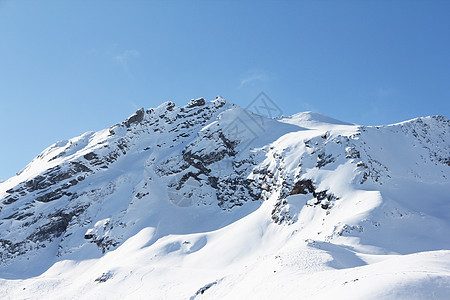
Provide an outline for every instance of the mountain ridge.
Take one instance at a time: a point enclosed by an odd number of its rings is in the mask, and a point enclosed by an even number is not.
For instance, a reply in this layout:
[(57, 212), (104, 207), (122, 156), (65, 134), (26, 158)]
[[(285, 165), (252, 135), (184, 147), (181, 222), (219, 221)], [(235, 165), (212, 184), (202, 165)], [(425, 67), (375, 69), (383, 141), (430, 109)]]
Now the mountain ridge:
[[(219, 97), (209, 103), (200, 97), (179, 108), (170, 100), (153, 109), (140, 109), (123, 122), (97, 132), (88, 132), (72, 139), (58, 142), (47, 148), (17, 175), (0, 184), (0, 279), (0, 290), (7, 288), (17, 296), (22, 283), (27, 285), (27, 293), (43, 283), (50, 295), (57, 295), (51, 284), (51, 272), (60, 272), (61, 278), (55, 286), (64, 286), (63, 277), (81, 287), (69, 289), (66, 296), (90, 297), (93, 292), (83, 291), (87, 287), (99, 295), (109, 294), (102, 285), (128, 283), (144, 294), (150, 287), (140, 287), (136, 276), (127, 277), (125, 273), (139, 270), (157, 282), (152, 288), (171, 287), (158, 295), (168, 297), (232, 297), (226, 286), (236, 286), (243, 292), (266, 284), (264, 291), (283, 280), (304, 270), (326, 272), (335, 281), (340, 269), (376, 268), (378, 262), (416, 253), (439, 261), (448, 257), (450, 242), (445, 236), (449, 229), (450, 121), (441, 116), (423, 117), (384, 126), (362, 126), (339, 121), (317, 113), (306, 112), (279, 119), (270, 119), (241, 108)], [(201, 265), (206, 273), (198, 272), (180, 288), (167, 262), (173, 261), (184, 272), (191, 272), (194, 265)], [(273, 267), (282, 273), (270, 285), (263, 276), (256, 282), (249, 279), (256, 270)], [(445, 268), (431, 280), (431, 287), (450, 281), (449, 270)], [(128, 261), (121, 253), (132, 253), (141, 259), (128, 264), (107, 259), (112, 256)], [(310, 265), (297, 255), (302, 252), (316, 262)], [(330, 284), (330, 289), (337, 288), (348, 297), (350, 290)], [(374, 290), (374, 298), (382, 292), (385, 283), (380, 282), (378, 293)], [(79, 278), (77, 271), (90, 276), (87, 280)], [(391, 288), (393, 292), (406, 293), (407, 289)], [(66, 264), (72, 264), (77, 272), (64, 268)], [(249, 284), (247, 288), (238, 283), (241, 279)], [(139, 267), (144, 260), (150, 269)], [(88, 267), (87, 261), (95, 261), (94, 267)], [(157, 267), (161, 276), (151, 274)], [(428, 251), (439, 251), (434, 254), (420, 254)], [(288, 290), (300, 292), (291, 285)], [(251, 264), (251, 271), (242, 267)], [(20, 279), (18, 283), (9, 279)]]

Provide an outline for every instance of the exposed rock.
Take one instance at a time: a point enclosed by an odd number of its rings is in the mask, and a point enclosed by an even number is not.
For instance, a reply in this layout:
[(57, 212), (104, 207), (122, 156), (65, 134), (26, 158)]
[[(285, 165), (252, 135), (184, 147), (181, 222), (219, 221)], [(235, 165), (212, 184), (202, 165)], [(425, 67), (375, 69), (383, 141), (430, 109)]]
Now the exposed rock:
[(290, 212), (288, 207), (287, 209), (288, 201), (286, 200), (287, 196), (291, 196), (300, 194), (305, 195), (311, 194), (313, 198), (304, 205), (316, 207), (317, 206), (325, 210), (332, 208), (334, 202), (339, 199), (334, 194), (327, 190), (317, 191), (316, 187), (311, 179), (303, 179), (296, 182), (292, 188), (292, 190), (286, 195), (282, 194), (277, 202), (276, 202), (272, 211), (272, 219), (275, 223), (280, 224), (286, 222), (289, 224), (294, 222)]
[(54, 238), (60, 237), (65, 231), (73, 218), (78, 216), (86, 210), (88, 206), (78, 206), (72, 210), (61, 210), (49, 215), (49, 222), (37, 228), (27, 239), (28, 240), (34, 242), (41, 242), (47, 240), (51, 240)]
[(87, 160), (97, 159), (98, 158), (97, 154), (93, 153), (95, 152), (92, 152), (85, 154), (83, 157)]
[(318, 156), (318, 160), (316, 166), (317, 168), (321, 168), (335, 161), (335, 159), (332, 155), (332, 154), (327, 155), (324, 153), (320, 153)]
[(141, 122), (143, 120), (145, 113), (145, 112), (144, 108), (139, 109), (141, 110), (136, 111), (136, 113), (129, 117), (124, 123), (126, 127), (130, 127), (132, 124), (136, 124)]
[(191, 108), (205, 105), (206, 104), (206, 100), (204, 98), (201, 98), (197, 99), (193, 99), (188, 103), (186, 107), (189, 108)]
[(94, 280), (94, 281), (98, 283), (102, 283), (105, 282), (113, 277), (114, 273), (111, 271), (110, 271), (103, 273), (103, 274)]
[(309, 179), (305, 179), (307, 180), (299, 180), (294, 186), (291, 192), (290, 191), (290, 195), (301, 194), (313, 193), (315, 192), (315, 188), (311, 180)]
[(215, 285), (216, 285), (220, 282), (219, 281), (215, 281), (210, 283), (209, 283), (200, 288), (195, 294), (195, 295), (190, 298), (190, 300), (194, 300), (198, 295), (202, 295), (209, 289)]

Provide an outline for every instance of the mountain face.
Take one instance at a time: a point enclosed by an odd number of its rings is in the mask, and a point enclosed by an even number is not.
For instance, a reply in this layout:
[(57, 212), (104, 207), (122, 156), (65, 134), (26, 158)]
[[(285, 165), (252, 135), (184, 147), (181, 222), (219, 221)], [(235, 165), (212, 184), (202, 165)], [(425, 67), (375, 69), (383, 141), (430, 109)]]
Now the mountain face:
[(218, 98), (210, 102), (200, 99), (192, 100), (182, 108), (169, 101), (154, 109), (140, 110), (123, 122), (98, 132), (88, 132), (78, 137), (56, 143), (45, 150), (13, 178), (0, 183), (0, 293), (12, 299), (48, 297), (52, 298), (239, 299), (323, 298), (329, 296), (345, 299), (416, 298), (446, 298), (450, 292), (450, 121), (440, 116), (425, 117), (387, 126), (361, 126), (340, 121), (312, 112), (300, 113), (287, 118), (269, 119)]

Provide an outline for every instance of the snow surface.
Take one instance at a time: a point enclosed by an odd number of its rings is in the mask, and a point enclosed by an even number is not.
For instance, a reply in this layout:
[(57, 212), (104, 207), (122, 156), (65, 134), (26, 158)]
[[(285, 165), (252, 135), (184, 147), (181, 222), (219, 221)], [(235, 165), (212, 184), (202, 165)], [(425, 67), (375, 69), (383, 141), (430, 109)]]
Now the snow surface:
[[(45, 150), (20, 173), (0, 184), (0, 242), (4, 241), (0, 269), (0, 293), (2, 299), (322, 299), (450, 299), (450, 122), (442, 117), (426, 117), (386, 126), (367, 127), (343, 122), (316, 113), (306, 112), (278, 120), (263, 118), (219, 98), (214, 101), (196, 105), (194, 101), (180, 109), (168, 101), (157, 108), (131, 116), (126, 122), (98, 132), (89, 132), (70, 140), (58, 142)], [(70, 192), (47, 202), (36, 198), (59, 188), (59, 193)], [(52, 224), (64, 224), (63, 231), (44, 235)], [(90, 170), (73, 171), (74, 162), (82, 163)], [(304, 192), (294, 192), (297, 183), (303, 183)], [(314, 193), (306, 188), (308, 180), (314, 185)], [(73, 187), (67, 183), (81, 176)], [(69, 221), (61, 223), (61, 213)], [(68, 176), (53, 176), (54, 171)], [(40, 174), (48, 179), (39, 181)]]

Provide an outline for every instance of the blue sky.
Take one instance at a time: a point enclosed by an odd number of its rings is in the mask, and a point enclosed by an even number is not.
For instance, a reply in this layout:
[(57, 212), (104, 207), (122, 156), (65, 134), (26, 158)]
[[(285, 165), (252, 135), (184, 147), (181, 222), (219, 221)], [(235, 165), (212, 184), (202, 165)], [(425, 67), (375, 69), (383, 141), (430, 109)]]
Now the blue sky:
[(219, 95), (245, 108), (262, 90), (288, 115), (301, 111), (312, 110), (346, 121), (366, 125), (377, 125), (397, 122), (421, 116), (440, 114), (450, 118), (450, 1), (119, 1), (0, 1), (0, 179), (10, 178), (44, 149), (56, 141), (70, 138), (90, 130), (99, 130), (122, 121), (140, 107), (150, 108), (170, 100), (181, 106), (193, 98), (203, 97), (210, 100)]

